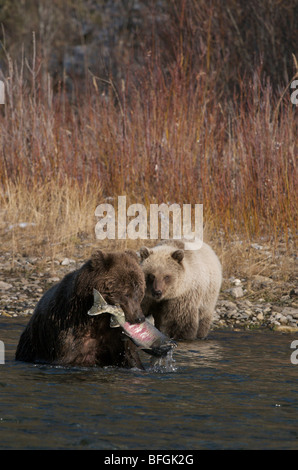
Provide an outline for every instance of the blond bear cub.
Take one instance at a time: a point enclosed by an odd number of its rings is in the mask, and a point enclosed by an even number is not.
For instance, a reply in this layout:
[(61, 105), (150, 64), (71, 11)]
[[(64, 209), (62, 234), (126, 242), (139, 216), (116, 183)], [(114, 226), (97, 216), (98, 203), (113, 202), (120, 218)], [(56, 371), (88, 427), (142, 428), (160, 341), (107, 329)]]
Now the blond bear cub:
[(196, 338), (204, 339), (208, 333), (213, 319), (213, 315), (222, 282), (222, 273), (220, 261), (210, 246), (204, 243), (199, 250), (185, 250), (185, 242), (178, 240), (165, 240), (153, 248), (142, 247), (140, 251), (141, 265), (145, 274), (146, 284), (146, 292), (142, 304), (143, 313), (147, 316), (152, 315), (157, 328), (164, 333), (175, 339), (181, 339), (192, 340)]

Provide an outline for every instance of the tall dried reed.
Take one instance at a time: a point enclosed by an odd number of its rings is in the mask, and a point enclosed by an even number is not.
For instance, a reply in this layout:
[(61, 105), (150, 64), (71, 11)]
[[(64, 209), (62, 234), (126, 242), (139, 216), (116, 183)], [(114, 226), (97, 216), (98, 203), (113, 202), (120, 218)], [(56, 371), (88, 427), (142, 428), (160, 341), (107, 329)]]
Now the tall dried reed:
[[(6, 225), (24, 221), (36, 224), (28, 240), (20, 242), (18, 248), (37, 249), (44, 239), (51, 245), (69, 240), (81, 230), (86, 231), (93, 237), (95, 206), (109, 197), (127, 195), (127, 203), (140, 202), (147, 206), (151, 203), (204, 203), (204, 221), (215, 236), (232, 237), (236, 234), (247, 239), (263, 236), (276, 240), (295, 236), (297, 207), (297, 121), (296, 110), (286, 94), (281, 102), (273, 92), (269, 81), (263, 82), (257, 69), (252, 81), (239, 79), (239, 87), (233, 101), (218, 96), (216, 87), (217, 79), (205, 73), (194, 73), (189, 69), (186, 57), (165, 70), (155, 54), (136, 75), (127, 70), (126, 78), (118, 86), (110, 79), (105, 81), (105, 89), (100, 78), (90, 74), (82, 85), (70, 96), (62, 85), (54, 94), (50, 76), (45, 79), (39, 59), (34, 53), (31, 61), (25, 60), (18, 66), (10, 60), (6, 82), (6, 105), (0, 109), (0, 183), (1, 227), (4, 239), (12, 241)], [(24, 68), (30, 71), (30, 81), (24, 79)]]

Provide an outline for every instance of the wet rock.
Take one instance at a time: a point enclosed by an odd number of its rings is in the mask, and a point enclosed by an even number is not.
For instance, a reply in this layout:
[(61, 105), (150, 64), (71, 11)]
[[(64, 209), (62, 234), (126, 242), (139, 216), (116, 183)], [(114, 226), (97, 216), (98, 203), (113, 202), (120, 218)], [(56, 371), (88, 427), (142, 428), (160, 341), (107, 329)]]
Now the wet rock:
[(75, 260), (68, 258), (64, 258), (61, 263), (62, 266), (68, 266), (72, 264), (75, 264)]
[(241, 286), (237, 286), (232, 288), (229, 290), (230, 293), (235, 299), (243, 297), (244, 294), (243, 289)]
[(219, 300), (218, 303), (219, 306), (222, 307), (227, 308), (231, 308), (233, 309), (237, 307), (237, 304), (231, 301), (227, 300)]
[(290, 297), (298, 296), (298, 289), (291, 289), (289, 293)]
[(242, 285), (242, 281), (239, 279), (234, 277), (230, 277), (232, 278), (229, 278), (229, 282), (234, 285), (237, 286), (238, 286)]
[(298, 331), (298, 327), (296, 326), (295, 326), (277, 325), (275, 328), (276, 331), (278, 331), (286, 333), (297, 333)]
[(55, 283), (60, 281), (60, 278), (58, 277), (54, 277), (56, 276), (49, 278), (48, 281), (50, 283)]
[(284, 307), (281, 312), (284, 316), (290, 315), (292, 317), (296, 319), (298, 319), (298, 309), (296, 308), (288, 307)]
[(273, 284), (273, 280), (270, 278), (265, 276), (257, 275), (258, 276), (254, 276), (252, 283), (253, 287), (257, 289), (266, 288)]

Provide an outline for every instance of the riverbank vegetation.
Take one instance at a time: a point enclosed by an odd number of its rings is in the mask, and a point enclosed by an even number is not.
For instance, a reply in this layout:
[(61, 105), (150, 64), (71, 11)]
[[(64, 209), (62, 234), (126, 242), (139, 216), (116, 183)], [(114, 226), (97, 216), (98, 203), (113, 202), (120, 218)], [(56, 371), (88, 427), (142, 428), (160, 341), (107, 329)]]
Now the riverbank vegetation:
[[(243, 271), (269, 275), (275, 270), (288, 278), (293, 276), (295, 236), (297, 228), (297, 106), (291, 102), (291, 84), (298, 75), (294, 37), (295, 25), (295, 2), (279, 2), (267, 0), (261, 9), (253, 7), (256, 2), (228, 2), (227, 9), (218, 2), (204, 2), (170, 1), (162, 12), (153, 12), (144, 34), (140, 26), (126, 32), (128, 38), (133, 38), (132, 44), (118, 60), (116, 74), (86, 66), (83, 77), (66, 76), (63, 71), (51, 73), (49, 56), (44, 57), (44, 35), (30, 31), (31, 43), (20, 36), (26, 46), (16, 54), (9, 42), (14, 40), (11, 30), (2, 43), (3, 79), (5, 86), (5, 105), (0, 105), (0, 225), (2, 250), (55, 258), (60, 252), (70, 256), (79, 251), (87, 255), (96, 246), (112, 246), (95, 240), (95, 206), (105, 202), (115, 203), (119, 195), (127, 195), (127, 204), (142, 203), (148, 208), (151, 203), (204, 204), (205, 237), (212, 242), (224, 262), (228, 275)], [(140, 246), (144, 242), (127, 240), (116, 246)], [(61, 32), (55, 47), (62, 41)]]

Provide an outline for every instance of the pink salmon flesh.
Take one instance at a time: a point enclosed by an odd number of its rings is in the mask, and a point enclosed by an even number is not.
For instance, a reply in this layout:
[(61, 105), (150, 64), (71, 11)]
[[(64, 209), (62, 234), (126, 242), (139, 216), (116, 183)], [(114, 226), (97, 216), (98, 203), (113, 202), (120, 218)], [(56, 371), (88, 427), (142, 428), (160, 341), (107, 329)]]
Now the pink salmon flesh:
[(147, 320), (138, 324), (132, 324), (126, 321), (124, 312), (119, 305), (111, 305), (106, 302), (98, 290), (93, 289), (94, 301), (93, 305), (88, 312), (88, 315), (93, 316), (99, 315), (105, 313), (111, 314), (110, 327), (121, 327), (126, 335), (138, 346), (147, 353), (157, 357), (164, 356), (172, 349), (178, 345), (175, 342), (161, 332)]

